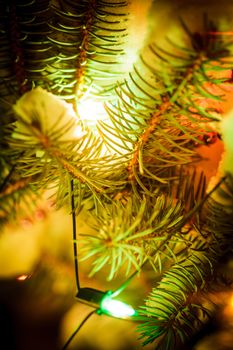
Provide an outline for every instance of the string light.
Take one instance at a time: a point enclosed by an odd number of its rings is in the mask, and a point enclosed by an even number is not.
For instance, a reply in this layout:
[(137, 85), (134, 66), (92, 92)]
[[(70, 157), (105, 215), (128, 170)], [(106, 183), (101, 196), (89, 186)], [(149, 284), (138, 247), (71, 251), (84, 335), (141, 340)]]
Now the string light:
[(80, 288), (76, 296), (79, 301), (93, 307), (97, 309), (97, 314), (105, 314), (113, 317), (120, 318), (124, 319), (131, 318), (137, 315), (136, 309), (135, 311), (132, 306), (125, 303), (119, 300), (113, 299), (113, 295), (112, 291), (105, 292), (98, 290), (90, 288)]
[[(86, 322), (95, 312), (99, 315), (104, 314), (109, 316), (118, 318), (123, 319), (134, 319), (132, 318), (138, 315), (137, 310), (134, 310), (132, 306), (118, 300), (115, 300), (114, 297), (120, 294), (122, 290), (126, 287), (138, 272), (136, 271), (127, 279), (123, 285), (114, 292), (110, 291), (105, 292), (95, 289), (87, 287), (81, 288), (79, 278), (78, 255), (77, 239), (76, 230), (76, 216), (75, 211), (74, 192), (73, 179), (70, 183), (71, 205), (72, 212), (73, 234), (74, 262), (76, 280), (76, 284), (78, 291), (76, 297), (80, 302), (88, 305), (94, 308), (83, 320), (80, 324), (67, 340), (61, 350), (66, 350), (70, 343)], [(146, 263), (144, 262), (142, 266)]]

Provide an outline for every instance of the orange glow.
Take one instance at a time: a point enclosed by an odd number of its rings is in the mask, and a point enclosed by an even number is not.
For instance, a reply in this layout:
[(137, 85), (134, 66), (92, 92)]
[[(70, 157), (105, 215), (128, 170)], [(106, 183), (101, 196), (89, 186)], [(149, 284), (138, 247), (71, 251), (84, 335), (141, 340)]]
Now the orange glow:
[(233, 294), (232, 294), (229, 305), (230, 305), (230, 306), (233, 312)]
[(29, 276), (29, 275), (24, 274), (18, 277), (17, 278), (18, 281), (22, 281), (26, 280)]
[(223, 315), (226, 321), (229, 322), (229, 320), (232, 324), (233, 320), (233, 293), (231, 292), (230, 294), (226, 295), (226, 303), (225, 307), (223, 311)]
[(222, 31), (215, 31), (217, 32), (214, 31), (212, 32), (208, 32), (208, 34), (215, 35), (229, 35), (229, 36), (233, 35), (233, 31), (226, 31), (220, 32)]

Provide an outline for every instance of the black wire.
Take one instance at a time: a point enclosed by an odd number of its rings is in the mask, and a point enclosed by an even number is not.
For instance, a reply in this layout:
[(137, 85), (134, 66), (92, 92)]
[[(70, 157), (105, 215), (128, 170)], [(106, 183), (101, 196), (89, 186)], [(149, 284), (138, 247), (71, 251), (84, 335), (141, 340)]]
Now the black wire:
[(70, 183), (71, 193), (71, 197), (72, 223), (73, 241), (74, 262), (75, 271), (76, 285), (76, 286), (79, 291), (80, 287), (79, 277), (78, 258), (77, 237), (76, 224), (75, 206), (74, 195), (74, 188), (73, 179), (71, 179)]
[(76, 329), (71, 335), (66, 342), (62, 348), (62, 350), (68, 349), (67, 348), (75, 336), (86, 322), (94, 313), (96, 313), (97, 310), (92, 310), (91, 312), (87, 314), (87, 315), (79, 325)]

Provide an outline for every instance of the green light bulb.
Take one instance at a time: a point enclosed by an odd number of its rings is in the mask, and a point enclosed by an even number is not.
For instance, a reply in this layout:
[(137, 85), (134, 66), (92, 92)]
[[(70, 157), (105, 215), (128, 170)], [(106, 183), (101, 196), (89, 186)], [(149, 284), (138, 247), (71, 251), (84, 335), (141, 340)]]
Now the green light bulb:
[(102, 301), (100, 306), (103, 313), (116, 317), (121, 318), (126, 318), (134, 316), (137, 314), (135, 310), (129, 305), (120, 301), (112, 299), (111, 296), (107, 295), (108, 296), (104, 297)]

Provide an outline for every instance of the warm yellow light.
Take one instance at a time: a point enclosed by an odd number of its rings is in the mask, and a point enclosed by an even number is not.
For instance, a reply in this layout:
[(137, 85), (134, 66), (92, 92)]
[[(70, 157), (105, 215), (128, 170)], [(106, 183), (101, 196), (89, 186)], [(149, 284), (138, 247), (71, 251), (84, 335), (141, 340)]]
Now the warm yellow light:
[(82, 125), (78, 125), (74, 128), (73, 137), (79, 139), (77, 138), (82, 138), (85, 134), (86, 133), (81, 126)]
[(103, 120), (108, 119), (108, 115), (106, 111), (104, 106), (104, 102), (93, 99), (89, 99), (87, 98), (79, 103), (77, 107), (79, 116), (81, 120), (87, 121), (88, 125), (89, 124), (95, 125), (98, 120)]

